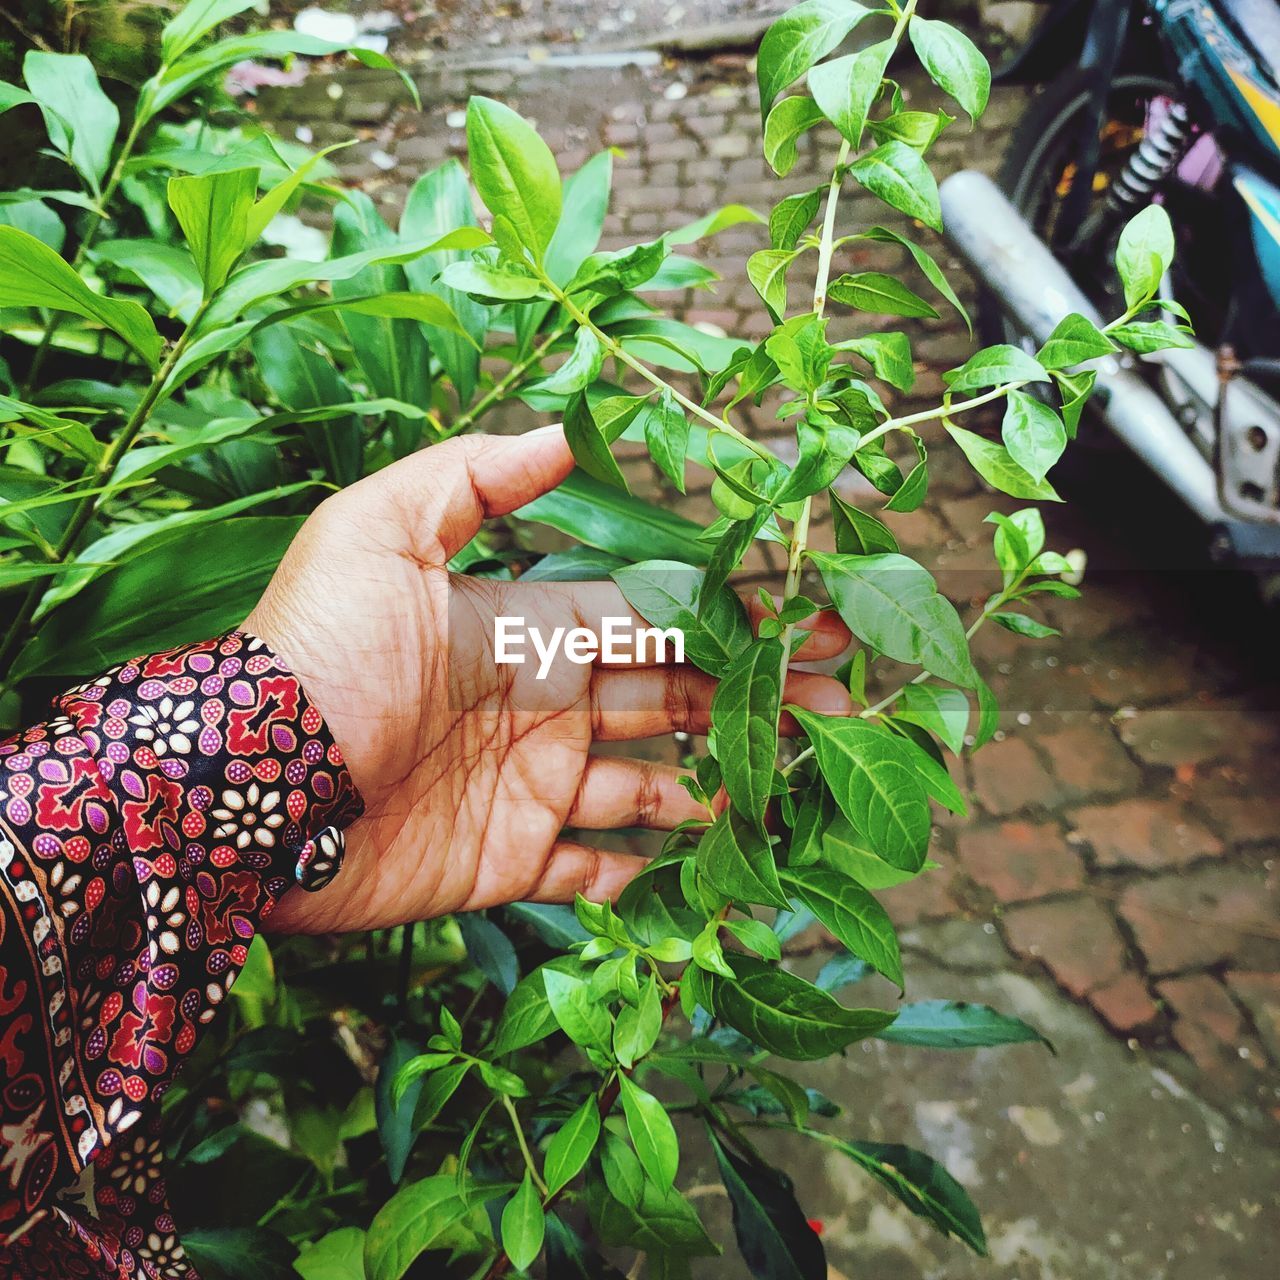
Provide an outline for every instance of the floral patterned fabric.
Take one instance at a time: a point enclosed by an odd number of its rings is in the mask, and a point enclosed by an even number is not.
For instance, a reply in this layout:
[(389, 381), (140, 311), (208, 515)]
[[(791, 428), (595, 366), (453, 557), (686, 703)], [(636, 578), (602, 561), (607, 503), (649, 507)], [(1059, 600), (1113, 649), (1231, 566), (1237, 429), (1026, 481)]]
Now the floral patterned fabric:
[(295, 677), (257, 638), (237, 632), (130, 662), (57, 698), (52, 719), (0, 744), (0, 1277), (191, 1278), (165, 1197), (160, 1155), (159, 1100), (239, 974), (258, 924), (290, 886), (320, 887), (338, 872), (343, 828), (363, 810), (341, 755)]

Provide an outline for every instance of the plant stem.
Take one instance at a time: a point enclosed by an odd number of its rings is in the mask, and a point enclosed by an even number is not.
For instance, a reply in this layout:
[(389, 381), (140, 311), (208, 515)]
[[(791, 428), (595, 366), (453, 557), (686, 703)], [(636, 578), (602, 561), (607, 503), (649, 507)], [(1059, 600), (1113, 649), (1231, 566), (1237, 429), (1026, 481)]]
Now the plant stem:
[(504, 398), (507, 394), (533, 366), (545, 356), (553, 345), (567, 332), (568, 326), (562, 325), (554, 328), (544, 341), (523, 359), (513, 364), (506, 374), (468, 410), (455, 419), (448, 429), (447, 435), (451, 437), (469, 429), (495, 404)]
[(539, 1172), (527, 1142), (517, 1111), (510, 1097), (503, 1093), (501, 1101), (510, 1118), (520, 1151), (531, 1178), (544, 1200), (549, 1198), (548, 1189)]
[(585, 311), (544, 275), (543, 282), (560, 304), (578, 324), (591, 330), (609, 354), (635, 372), (657, 389), (667, 391), (687, 411), (721, 432), (727, 433), (760, 457), (774, 464), (776, 460), (768, 449), (746, 435), (726, 420), (718, 417), (685, 395), (629, 353), (612, 337), (599, 328)]
[[(77, 504), (65, 529), (54, 549), (53, 561), (60, 564), (69, 558), (84, 530), (92, 519), (118, 466), (148, 420), (172, 371), (186, 349), (209, 304), (206, 298), (158, 367), (146, 391), (121, 430), (104, 451), (92, 474), (90, 492)], [(31, 584), (0, 645), (0, 673), (6, 673), (9, 664), (26, 634), (44, 589), (43, 581), (37, 580)], [(7, 689), (7, 681), (0, 674), (0, 694)]]
[[(71, 263), (72, 269), (78, 271), (88, 253), (107, 214), (107, 206), (124, 175), (124, 168), (131, 156), (141, 129), (141, 123), (135, 112), (135, 118), (123, 143), (83, 236)], [(64, 313), (56, 312), (50, 319), (33, 356), (24, 384), (23, 397), (27, 397), (35, 386), (54, 336), (62, 323)]]

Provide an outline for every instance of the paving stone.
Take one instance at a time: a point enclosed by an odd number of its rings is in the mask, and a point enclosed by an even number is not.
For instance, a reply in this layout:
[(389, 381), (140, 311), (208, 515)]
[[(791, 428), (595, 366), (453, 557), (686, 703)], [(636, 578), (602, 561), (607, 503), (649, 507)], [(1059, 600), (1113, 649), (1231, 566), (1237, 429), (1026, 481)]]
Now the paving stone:
[(1049, 756), (1051, 771), (1064, 790), (1077, 796), (1124, 795), (1134, 790), (1141, 782), (1141, 771), (1131, 760), (1109, 725), (1104, 722), (1093, 722), (1075, 726), (1039, 739), (1037, 744)]
[(1080, 888), (1084, 879), (1084, 869), (1079, 854), (1067, 844), (1057, 827), (1050, 824), (1033, 824), (1023, 821), (1008, 821), (997, 825), (973, 825), (961, 831), (957, 839), (958, 854), (963, 871), (1003, 903), (1015, 903)]
[(940, 919), (956, 915), (960, 909), (953, 892), (956, 882), (957, 869), (954, 860), (946, 859), (937, 867), (926, 871), (913, 880), (884, 891), (879, 896), (894, 922), (900, 925), (913, 924), (920, 921)]
[(972, 757), (973, 790), (982, 808), (993, 815), (1002, 816), (1033, 807), (1050, 807), (1059, 799), (1057, 784), (1022, 736), (1010, 736), (1001, 741), (989, 743)]
[(1238, 1001), (1246, 1007), (1261, 1038), (1273, 1061), (1280, 1065), (1280, 974), (1272, 972), (1245, 972), (1233, 971), (1226, 975), (1227, 986)]
[(1127, 1036), (1133, 1032), (1154, 1022), (1159, 1016), (1160, 1010), (1151, 997), (1144, 981), (1134, 973), (1128, 972), (1113, 981), (1091, 990), (1087, 996), (1089, 1003), (1112, 1029), (1119, 1034)]
[(1024, 957), (1036, 959), (1045, 965), (1063, 988), (1078, 997), (1097, 987), (1116, 982), (1125, 975), (1125, 945), (1110, 913), (1089, 896), (1074, 897), (1016, 907), (1006, 912), (1002, 919), (1003, 932), (1013, 950)]
[(1145, 763), (1170, 766), (1205, 763), (1221, 759), (1248, 761), (1256, 754), (1274, 746), (1277, 734), (1273, 713), (1260, 709), (1206, 701), (1200, 704), (1140, 711), (1121, 723), (1121, 737)]
[(1152, 870), (1177, 866), (1223, 852), (1223, 843), (1200, 822), (1186, 813), (1184, 806), (1173, 800), (1139, 797), (1115, 804), (1087, 806), (1069, 814), (1068, 819), (1078, 836), (1090, 845), (1096, 862), (1103, 867), (1137, 867)]
[(1226, 1078), (1238, 1087), (1245, 1085), (1249, 1075), (1264, 1068), (1267, 1062), (1262, 1047), (1252, 1034), (1225, 987), (1215, 979), (1204, 973), (1159, 982), (1157, 989), (1173, 1016), (1173, 1035), (1178, 1044), (1207, 1075)]
[(1153, 973), (1171, 973), (1207, 967), (1232, 959), (1243, 966), (1280, 969), (1280, 934), (1275, 927), (1280, 908), (1275, 880), (1264, 873), (1237, 866), (1212, 866), (1175, 876), (1164, 876), (1131, 885), (1119, 898), (1119, 909)]
[(1188, 775), (1190, 802), (1229, 843), (1259, 843), (1280, 841), (1280, 769), (1273, 760), (1264, 759), (1249, 762), (1244, 766), (1230, 765), (1192, 772)]

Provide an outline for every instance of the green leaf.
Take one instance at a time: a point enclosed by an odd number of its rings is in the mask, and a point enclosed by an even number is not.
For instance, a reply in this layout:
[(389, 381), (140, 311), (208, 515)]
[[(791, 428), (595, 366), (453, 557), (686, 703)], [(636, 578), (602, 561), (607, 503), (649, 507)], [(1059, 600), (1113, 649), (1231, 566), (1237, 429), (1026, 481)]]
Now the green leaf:
[(257, 601), (301, 523), (301, 518), (245, 517), (202, 528), (197, 534), (182, 527), (128, 562), (103, 574), (80, 593), (73, 608), (55, 610), (15, 662), (11, 675), (15, 679), (39, 674), (87, 676), (142, 652), (157, 651), (224, 632), (242, 622)]
[(876, 142), (899, 140), (924, 154), (945, 129), (954, 121), (954, 117), (943, 111), (932, 112), (904, 110), (895, 112), (884, 118), (869, 121), (867, 126)]
[(548, 296), (541, 283), (533, 276), (486, 265), (480, 262), (464, 260), (448, 264), (439, 276), (440, 283), (471, 297), (492, 301), (519, 301)]
[(945, 423), (948, 432), (960, 447), (978, 474), (996, 489), (1019, 499), (1060, 501), (1057, 493), (1046, 480), (1037, 480), (1012, 458), (1007, 449), (972, 432)]
[[(347, 1280), (364, 1275), (365, 1230), (358, 1227), (341, 1227), (329, 1232), (305, 1248), (293, 1263), (294, 1269), (303, 1280)], [(254, 0), (242, 0), (242, 4), (246, 6)]]
[(944, 1235), (954, 1235), (981, 1256), (986, 1256), (987, 1246), (979, 1215), (969, 1196), (944, 1167), (927, 1155), (904, 1146), (863, 1141), (847, 1142), (832, 1135), (805, 1129), (806, 1134), (846, 1155), (884, 1186), (913, 1213), (929, 1221)]
[(533, 384), (530, 389), (556, 395), (569, 395), (582, 391), (598, 377), (605, 358), (605, 351), (594, 331), (585, 325), (577, 330), (574, 347), (569, 356), (553, 373)]
[(848, 950), (868, 963), (901, 989), (904, 982), (899, 946), (893, 926), (886, 912), (869, 892), (840, 872), (817, 866), (785, 869), (779, 873), (783, 883)]
[(247, 220), (245, 231), (245, 248), (250, 247), (257, 243), (272, 220), (283, 210), (290, 199), (328, 154), (353, 144), (352, 142), (334, 144), (308, 157), (282, 180), (272, 187), (254, 204)]
[(652, 458), (683, 495), (685, 491), (685, 467), (690, 435), (690, 424), (683, 411), (675, 401), (670, 388), (664, 388), (656, 404), (647, 411), (644, 418), (645, 439)]
[(991, 83), (991, 71), (985, 57), (968, 37), (947, 23), (913, 15), (908, 27), (908, 33), (916, 52), (929, 75), (939, 87), (957, 101), (975, 123), (987, 106)]
[(808, 76), (808, 86), (820, 111), (855, 148), (860, 145), (868, 114), (878, 94), (889, 60), (897, 45), (896, 40), (889, 39), (862, 49), (856, 53), (814, 66)]
[[(403, 264), (406, 280), (414, 291), (435, 293), (448, 305), (467, 337), (460, 337), (448, 328), (423, 325), (428, 343), (449, 376), (462, 404), (469, 404), (475, 392), (480, 360), (480, 349), (488, 328), (488, 311), (482, 304), (437, 279), (443, 268), (468, 256), (467, 249), (447, 249), (423, 255)], [(410, 190), (398, 229), (402, 241), (426, 243), (439, 239), (451, 230), (476, 224), (469, 181), (459, 161), (453, 157), (440, 166), (421, 175)], [(520, 310), (516, 324), (538, 309), (528, 308)]]
[(592, 415), (585, 396), (577, 392), (569, 402), (564, 415), (564, 435), (581, 470), (601, 482), (628, 492), (626, 480), (611, 453), (608, 443)]
[(908, 684), (903, 692), (900, 709), (896, 713), (899, 719), (906, 719), (935, 734), (957, 756), (962, 750), (970, 713), (969, 703), (965, 694), (958, 690), (927, 683)]
[(828, 717), (798, 709), (792, 711), (812, 741), (821, 773), (842, 812), (875, 854), (893, 867), (915, 873), (923, 865), (930, 837), (930, 817), (927, 796), (905, 747), (893, 734), (855, 718)]
[(108, 263), (130, 274), (151, 291), (170, 313), (189, 322), (203, 295), (203, 282), (188, 250), (177, 244), (169, 245), (146, 239), (119, 239), (106, 242), (91, 252), (95, 261)]
[(972, 323), (967, 312), (932, 255), (898, 232), (882, 227), (874, 227), (862, 234), (861, 238), (882, 242), (898, 243), (907, 250), (919, 269), (929, 282), (957, 312), (964, 321), (967, 329), (972, 335)]
[(815, 217), (821, 200), (820, 192), (815, 190), (801, 193), (786, 197), (775, 206), (770, 215), (769, 226), (771, 244), (774, 250), (788, 251), (794, 248)]
[(909, 392), (914, 384), (915, 376), (909, 340), (901, 331), (870, 334), (835, 344), (837, 350), (850, 351), (868, 362), (876, 376), (902, 392)]
[(585, 1165), (594, 1150), (601, 1131), (601, 1119), (597, 1099), (591, 1094), (555, 1133), (548, 1144), (544, 1160), (544, 1177), (549, 1193), (553, 1195), (575, 1178)]
[(834, 992), (864, 980), (872, 971), (870, 966), (858, 957), (845, 952), (836, 955), (825, 963), (815, 979), (816, 983), (821, 989)]
[(189, 1261), (199, 1267), (201, 1275), (213, 1280), (292, 1280), (290, 1265), (296, 1251), (287, 1239), (272, 1229), (253, 1227), (202, 1227), (183, 1231), (182, 1239)]
[(895, 1022), (881, 1033), (879, 1038), (899, 1044), (954, 1049), (986, 1047), (1029, 1042), (1049, 1043), (1039, 1032), (1019, 1018), (999, 1013), (988, 1006), (944, 1000), (929, 1000), (900, 1006)]
[(938, 594), (934, 579), (921, 565), (897, 553), (860, 556), (813, 552), (810, 557), (817, 566), (838, 612), (857, 637), (877, 650), (898, 661), (918, 664), (933, 674), (965, 687), (971, 687), (975, 677), (962, 622), (950, 602)]
[(725, 810), (716, 819), (698, 844), (697, 867), (711, 886), (724, 895), (737, 901), (787, 909), (789, 902), (781, 888), (771, 848), (762, 836), (731, 810)]
[(1175, 250), (1175, 240), (1169, 216), (1162, 206), (1153, 204), (1143, 209), (1126, 224), (1118, 240), (1115, 261), (1124, 291), (1126, 306), (1132, 311), (1154, 295), (1164, 274), (1171, 266)]
[(897, 140), (882, 144), (850, 165), (850, 173), (859, 184), (890, 206), (938, 231), (942, 229), (941, 211), (936, 181), (919, 153)]
[(787, 292), (786, 271), (799, 251), (770, 249), (755, 252), (747, 259), (747, 274), (750, 281), (776, 321), (784, 316), (787, 306)]
[(736, 1238), (744, 1260), (756, 1280), (828, 1280), (828, 1266), (821, 1240), (796, 1200), (791, 1180), (782, 1172), (754, 1161), (742, 1159), (723, 1145), (711, 1129), (707, 1131), (730, 1202)]
[(501, 1218), (501, 1235), (503, 1247), (516, 1271), (525, 1272), (542, 1251), (545, 1235), (545, 1218), (539, 1194), (532, 1180), (531, 1172), (527, 1169), (520, 1186), (504, 1208)]
[[(713, 1256), (720, 1251), (707, 1235), (694, 1208), (679, 1191), (673, 1188), (663, 1192), (652, 1182), (637, 1176), (639, 1186), (633, 1199), (624, 1200), (614, 1192), (614, 1181), (608, 1182), (608, 1189), (598, 1180), (590, 1180), (587, 1189), (591, 1218), (601, 1242), (606, 1246), (635, 1248), (663, 1260), (672, 1259), (677, 1266), (688, 1256)], [(679, 1269), (669, 1274), (671, 1280), (681, 1280)], [(605, 1150), (627, 1149), (619, 1142)]]
[(630, 605), (650, 624), (663, 629), (677, 626), (685, 636), (685, 658), (712, 675), (720, 676), (732, 660), (751, 644), (753, 638), (749, 620), (738, 596), (727, 587), (721, 587), (712, 598), (702, 600), (703, 574), (689, 565), (670, 560), (651, 560), (614, 570), (610, 575)]
[(1115, 326), (1109, 332), (1116, 342), (1140, 355), (1170, 348), (1192, 348), (1195, 341), (1185, 328), (1173, 326), (1163, 321), (1144, 321)]
[(943, 375), (950, 393), (955, 394), (1003, 385), (1007, 383), (1048, 381), (1047, 373), (1037, 360), (1018, 347), (1010, 344), (998, 344), (979, 351), (962, 366)]
[(464, 912), (454, 916), (462, 935), (469, 959), (505, 996), (510, 996), (519, 980), (519, 966), (515, 949), (505, 932), (480, 912)]
[(914, 317), (936, 318), (938, 313), (928, 302), (891, 276), (880, 272), (864, 272), (853, 274), (844, 274), (831, 283), (827, 295), (836, 302), (872, 313)]
[(907, 431), (917, 452), (917, 462), (886, 504), (885, 510), (905, 513), (917, 510), (926, 499), (928, 488), (927, 452), (921, 439), (907, 428)]
[(170, 178), (167, 188), (168, 202), (181, 227), (205, 287), (206, 298), (220, 288), (248, 244), (248, 220), (256, 198), (259, 172), (255, 167)]
[(561, 181), (553, 154), (531, 125), (512, 109), (487, 97), (473, 96), (468, 103), (466, 124), (471, 177), (483, 201), (493, 215), (506, 217), (536, 262), (541, 262), (554, 234), (561, 215), (562, 198)]
[(788, 386), (807, 394), (817, 390), (826, 376), (833, 352), (825, 337), (826, 321), (822, 316), (809, 312), (789, 319), (765, 341), (766, 352), (774, 361)]
[(873, 11), (851, 0), (805, 0), (789, 10), (770, 26), (761, 40), (757, 55), (757, 73), (762, 119), (766, 118), (775, 99), (781, 91), (805, 73), (820, 59), (837, 47), (851, 30)]
[(256, 0), (189, 0), (165, 26), (162, 31), (161, 56), (166, 63), (172, 63), (221, 23), (256, 5)]
[(991, 740), (999, 725), (999, 705), (992, 691), (980, 676), (976, 688), (979, 710), (979, 721), (973, 748), (974, 752)]
[(736, 810), (763, 831), (765, 809), (771, 789), (778, 746), (777, 721), (781, 696), (783, 649), (777, 640), (763, 640), (749, 646), (730, 663), (713, 695), (711, 713), (725, 788)]
[(1037, 482), (1043, 482), (1045, 475), (1061, 456), (1067, 444), (1067, 436), (1065, 426), (1054, 410), (1035, 397), (1016, 390), (1009, 393), (1002, 423), (1002, 438), (1011, 458)]
[(375, 1087), (375, 1110), (379, 1136), (386, 1159), (388, 1173), (393, 1185), (400, 1183), (416, 1134), (413, 1122), (414, 1113), (422, 1088), (421, 1077), (410, 1081), (406, 1087), (397, 1088), (393, 1100), (393, 1085), (399, 1086), (398, 1076), (402, 1067), (417, 1054), (416, 1045), (394, 1033), (380, 1062)]
[(629, 1134), (637, 1156), (646, 1173), (662, 1193), (669, 1191), (673, 1185), (679, 1162), (679, 1145), (673, 1124), (661, 1102), (639, 1086), (627, 1074), (619, 1074), (620, 1098)]
[(1029, 617), (1015, 612), (997, 611), (987, 615), (995, 622), (1006, 630), (1025, 638), (1040, 639), (1056, 636), (1061, 634), (1058, 630)]
[(558, 488), (518, 510), (517, 516), (547, 524), (591, 546), (634, 561), (655, 558), (694, 565), (706, 563), (710, 550), (699, 538), (700, 526), (675, 512), (641, 501), (576, 469)]
[(759, 213), (747, 206), (737, 203), (730, 203), (665, 235), (668, 244), (675, 246), (687, 245), (725, 230), (746, 223), (760, 223), (764, 220)]
[(75, 271), (55, 252), (35, 237), (15, 227), (0, 225), (0, 307), (40, 307), (75, 314), (98, 322), (115, 333), (154, 370), (158, 365), (163, 342), (146, 310), (135, 302), (108, 298), (91, 291)]
[(578, 1234), (554, 1213), (548, 1213), (546, 1219), (547, 1275), (558, 1280), (625, 1280), (624, 1276), (596, 1251), (584, 1242)]
[(404, 1185), (378, 1210), (369, 1227), (365, 1243), (364, 1264), (367, 1280), (401, 1280), (418, 1256), (429, 1249), (451, 1248), (475, 1209), (504, 1190), (503, 1186), (479, 1186), (463, 1183), (453, 1174), (439, 1174)]
[(1077, 313), (1069, 313), (1059, 322), (1036, 355), (1040, 365), (1047, 370), (1063, 369), (1116, 351), (1116, 345), (1088, 319)]
[[(548, 966), (542, 966), (519, 981), (505, 1003), (501, 1017), (495, 1029), (490, 1049), (491, 1054), (497, 1058), (540, 1041), (553, 1033), (559, 1024), (548, 1000), (545, 983)], [(587, 936), (574, 919), (575, 933), (558, 936), (553, 945), (564, 946)], [(559, 967), (565, 967), (574, 962), (568, 960), (558, 962)]]
[(624, 1004), (617, 1015), (613, 1039), (615, 1053), (620, 1063), (628, 1069), (652, 1050), (661, 1032), (663, 1021), (662, 1002), (655, 982), (652, 978), (643, 988), (637, 1005)]
[(829, 496), (833, 520), (835, 542), (837, 553), (861, 555), (899, 552), (899, 546), (892, 532), (876, 517), (846, 502), (833, 492)]
[(1069, 374), (1055, 372), (1053, 376), (1058, 385), (1061, 403), (1060, 410), (1070, 440), (1075, 438), (1082, 413), (1095, 384), (1097, 375), (1093, 369)]
[(892, 1022), (894, 1015), (878, 1009), (845, 1009), (828, 993), (781, 968), (747, 956), (735, 956), (730, 960), (737, 976), (734, 980), (713, 978), (715, 1009), (722, 1020), (765, 1050), (791, 1060), (815, 1060), (835, 1054), (854, 1042), (876, 1034)]
[(91, 60), (83, 55), (55, 53), (30, 50), (23, 60), (23, 74), (27, 88), (43, 113), (50, 144), (71, 163), (96, 196), (109, 166), (114, 142), (119, 124), (119, 110), (102, 89)]
[(826, 417), (816, 410), (806, 413), (797, 427), (798, 456), (795, 465), (773, 497), (774, 505), (792, 502), (819, 492), (835, 481), (850, 461), (858, 444), (859, 434), (854, 428)]
[[(797, 139), (824, 118), (821, 108), (810, 97), (790, 96), (776, 103), (769, 112), (764, 126), (763, 147), (765, 157), (771, 168), (781, 177), (790, 172), (797, 160)], [(819, 196), (815, 193), (813, 197), (816, 211)]]
[(569, 974), (550, 968), (542, 970), (546, 995), (556, 1022), (570, 1039), (581, 1046), (591, 1048), (605, 1048), (611, 1043), (613, 1026), (607, 1008), (592, 999), (587, 983)]

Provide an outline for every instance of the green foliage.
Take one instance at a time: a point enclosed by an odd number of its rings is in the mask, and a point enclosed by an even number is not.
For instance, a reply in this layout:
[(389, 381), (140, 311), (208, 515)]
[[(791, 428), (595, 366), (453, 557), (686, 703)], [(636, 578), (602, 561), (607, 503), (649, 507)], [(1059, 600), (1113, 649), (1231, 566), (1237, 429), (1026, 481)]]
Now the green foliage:
[[(212, 634), (243, 619), (308, 510), (324, 496), (424, 445), (475, 427), (504, 402), (561, 417), (580, 469), (467, 549), (457, 568), (546, 581), (611, 578), (640, 616), (684, 632), (688, 660), (717, 679), (708, 752), (695, 758), (688, 788), (706, 816), (677, 830), (617, 903), (514, 907), (337, 943), (291, 939), (273, 959), (258, 940), (226, 1014), (168, 1099), (174, 1185), (193, 1252), (211, 1273), (398, 1280), (418, 1264), (491, 1279), (534, 1267), (554, 1276), (617, 1277), (610, 1250), (644, 1250), (652, 1275), (676, 1277), (717, 1249), (681, 1188), (682, 1142), (704, 1131), (730, 1201), (738, 1250), (760, 1280), (819, 1280), (827, 1265), (790, 1182), (757, 1148), (778, 1127), (840, 1152), (913, 1212), (981, 1254), (986, 1244), (975, 1206), (947, 1171), (919, 1151), (851, 1138), (850, 1124), (784, 1066), (830, 1056), (869, 1036), (910, 1051), (1034, 1043), (1036, 1031), (1001, 1011), (946, 1000), (857, 1008), (844, 997), (873, 970), (905, 986), (900, 945), (876, 892), (930, 871), (931, 806), (966, 809), (946, 760), (990, 740), (999, 710), (969, 653), (969, 637), (988, 621), (1029, 639), (1053, 632), (1028, 610), (1076, 593), (1034, 507), (992, 516), (993, 594), (967, 622), (894, 537), (893, 518), (928, 499), (929, 449), (955, 444), (987, 483), (1019, 500), (1056, 501), (1049, 475), (1076, 428), (1094, 376), (1080, 364), (1124, 347), (1141, 352), (1190, 340), (1152, 306), (1174, 248), (1164, 210), (1145, 209), (1122, 232), (1114, 252), (1127, 312), (1102, 328), (1068, 315), (1038, 353), (992, 346), (949, 372), (938, 407), (895, 418), (880, 394), (913, 386), (911, 340), (897, 330), (832, 342), (827, 321), (834, 308), (931, 318), (939, 298), (969, 320), (932, 254), (899, 230), (845, 227), (840, 201), (852, 184), (929, 229), (941, 226), (928, 149), (953, 118), (935, 104), (905, 101), (885, 69), (912, 48), (942, 92), (976, 118), (990, 88), (986, 61), (963, 34), (897, 0), (874, 10), (848, 0), (804, 0), (768, 29), (758, 59), (766, 159), (788, 173), (801, 135), (819, 129), (833, 148), (830, 184), (782, 198), (766, 218), (735, 205), (616, 253), (598, 252), (613, 165), (602, 153), (566, 179), (532, 126), (504, 104), (477, 97), (467, 111), (470, 177), (488, 213), (482, 229), (457, 161), (421, 175), (395, 228), (366, 196), (329, 185), (330, 162), (226, 116), (179, 123), (169, 108), (207, 99), (235, 60), (334, 51), (294, 32), (219, 33), (248, 0), (191, 0), (164, 27), (155, 71), (120, 112), (85, 58), (31, 55), (22, 86), (0, 85), (0, 106), (42, 122), (69, 189), (11, 193), (24, 225), (0, 225), (0, 421), (6, 425), (0, 513), (0, 714), (11, 724), (37, 709), (51, 677), (85, 676), (133, 652)], [(715, 274), (680, 251), (729, 226), (767, 223), (745, 268), (772, 321), (759, 343), (718, 338), (662, 315), (647, 292), (709, 285)], [(858, 642), (844, 673), (858, 710), (842, 718), (784, 707), (783, 667), (818, 610), (838, 611)], [(642, 443), (676, 491), (699, 469), (722, 516), (709, 529), (627, 492), (615, 445)], [(312, 263), (270, 249), (263, 232), (304, 202), (333, 209), (330, 256)], [(787, 544), (789, 568), (781, 596), (760, 599), (755, 629), (730, 577), (758, 538)], [(770, 393), (796, 434), (785, 461), (735, 425), (735, 407)], [(785, 940), (817, 919), (843, 947), (811, 982), (781, 963)], [(910, 271), (831, 274), (834, 251), (851, 240), (899, 245)], [(851, 466), (884, 498), (855, 507), (829, 489)], [(569, 535), (575, 547), (529, 564), (535, 524)], [(1000, 442), (958, 424), (985, 405), (1004, 407)], [(807, 531), (826, 506), (836, 551), (811, 550)], [(866, 47), (829, 59), (854, 28)], [(251, 1104), (270, 1124), (241, 1124)]]

